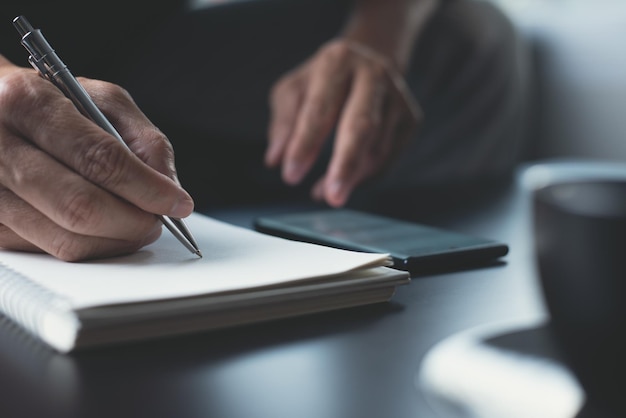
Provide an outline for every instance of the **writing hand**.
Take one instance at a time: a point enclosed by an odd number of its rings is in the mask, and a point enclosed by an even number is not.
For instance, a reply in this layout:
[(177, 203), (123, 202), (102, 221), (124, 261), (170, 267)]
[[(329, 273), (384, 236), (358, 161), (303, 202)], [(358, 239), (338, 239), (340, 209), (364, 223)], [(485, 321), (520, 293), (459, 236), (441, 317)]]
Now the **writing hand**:
[(82, 83), (102, 111), (125, 139), (132, 153), (114, 138), (78, 112), (74, 105), (51, 83), (38, 76), (35, 71), (14, 66), (0, 58), (0, 247), (17, 250), (44, 251), (64, 260), (71, 261), (116, 255), (132, 252), (157, 239), (161, 231), (161, 224), (154, 214), (178, 217), (188, 216), (193, 211), (193, 201), (176, 180), (173, 151), (168, 140), (140, 111), (126, 92), (118, 86), (100, 81), (81, 79)]
[(279, 80), (273, 89), (270, 100), (272, 113), (269, 130), (269, 144), (265, 157), (266, 166), (273, 167), (282, 166), (282, 178), (289, 184), (297, 184), (303, 179), (317, 159), (324, 144), (335, 127), (336, 134), (332, 156), (325, 174), (313, 187), (312, 194), (315, 199), (322, 200), (333, 206), (343, 206), (355, 188), (365, 180), (381, 172), (413, 134), (421, 118), (421, 113), (402, 77), (382, 55), (360, 44), (339, 38), (326, 44), (308, 61)]

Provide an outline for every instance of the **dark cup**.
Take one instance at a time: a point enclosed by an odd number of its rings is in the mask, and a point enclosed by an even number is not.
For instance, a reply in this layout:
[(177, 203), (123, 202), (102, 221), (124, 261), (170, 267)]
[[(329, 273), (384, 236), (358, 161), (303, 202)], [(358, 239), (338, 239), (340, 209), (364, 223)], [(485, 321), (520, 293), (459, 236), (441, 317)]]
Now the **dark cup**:
[(586, 392), (587, 402), (604, 416), (626, 416), (626, 179), (600, 179), (584, 180), (578, 179), (550, 184), (536, 189), (533, 194), (534, 230), (538, 270), (546, 306), (549, 312), (556, 341), (564, 355), (566, 361)]

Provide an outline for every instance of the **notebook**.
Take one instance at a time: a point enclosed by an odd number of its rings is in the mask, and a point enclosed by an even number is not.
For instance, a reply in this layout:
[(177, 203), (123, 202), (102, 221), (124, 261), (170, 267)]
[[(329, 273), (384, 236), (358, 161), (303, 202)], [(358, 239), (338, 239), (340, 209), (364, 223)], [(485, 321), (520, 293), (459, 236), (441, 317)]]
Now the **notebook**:
[(193, 332), (386, 301), (391, 299), (397, 286), (407, 284), (410, 280), (408, 274), (388, 268), (390, 260), (388, 255), (348, 251), (273, 237), (195, 213), (186, 219), (204, 255), (203, 259), (191, 254), (167, 231), (154, 243), (131, 255), (121, 257), (77, 263), (63, 262), (48, 255), (5, 251), (0, 251), (0, 311), (43, 342), (61, 352), (107, 344)]

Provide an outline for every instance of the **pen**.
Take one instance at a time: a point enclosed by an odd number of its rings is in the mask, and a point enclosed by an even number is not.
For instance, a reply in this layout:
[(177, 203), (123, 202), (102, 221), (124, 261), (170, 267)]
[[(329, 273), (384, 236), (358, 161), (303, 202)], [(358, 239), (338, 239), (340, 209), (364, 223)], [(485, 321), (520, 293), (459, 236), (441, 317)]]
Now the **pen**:
[[(47, 41), (39, 29), (34, 29), (24, 16), (18, 16), (12, 22), (22, 38), (21, 43), (26, 48), (30, 55), (28, 59), (30, 64), (39, 72), (42, 77), (50, 81), (70, 99), (82, 114), (90, 119), (114, 137), (128, 148), (121, 136), (95, 104), (83, 87), (72, 74)], [(182, 219), (158, 215), (159, 219), (174, 236), (191, 252), (201, 257), (203, 257), (193, 236)]]

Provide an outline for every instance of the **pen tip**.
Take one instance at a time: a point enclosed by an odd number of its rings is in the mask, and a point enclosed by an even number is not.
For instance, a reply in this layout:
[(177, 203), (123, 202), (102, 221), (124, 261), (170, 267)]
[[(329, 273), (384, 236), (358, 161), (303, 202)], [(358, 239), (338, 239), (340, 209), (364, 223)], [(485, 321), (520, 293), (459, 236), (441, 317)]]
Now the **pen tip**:
[(200, 256), (198, 257), (203, 258), (203, 256), (200, 250), (196, 250), (195, 252), (197, 256)]

